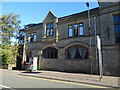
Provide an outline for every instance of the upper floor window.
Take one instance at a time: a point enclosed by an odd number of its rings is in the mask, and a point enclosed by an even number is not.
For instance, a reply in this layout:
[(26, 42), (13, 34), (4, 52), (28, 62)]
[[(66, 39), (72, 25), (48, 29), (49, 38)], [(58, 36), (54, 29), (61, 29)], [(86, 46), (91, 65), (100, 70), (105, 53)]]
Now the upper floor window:
[(46, 34), (47, 38), (49, 36), (54, 36), (54, 24), (52, 22), (51, 24), (47, 24), (46, 27)]
[(28, 36), (28, 42), (32, 42), (36, 41), (36, 33), (35, 32), (33, 33), (29, 33)]
[(43, 58), (49, 58), (54, 59), (58, 58), (58, 50), (57, 49), (52, 47), (49, 47), (43, 50), (43, 56), (42, 54)]
[(118, 15), (114, 15), (114, 27), (115, 33), (116, 43), (120, 43), (120, 14)]
[(80, 23), (79, 26), (79, 35), (84, 35), (83, 28), (83, 23)]
[(83, 30), (84, 32), (83, 27), (83, 23), (79, 23), (77, 24), (69, 25), (68, 28), (69, 33), (69, 37), (79, 36), (84, 35), (84, 34)]
[(74, 46), (70, 46), (70, 47), (66, 49), (66, 58), (69, 59), (88, 59), (88, 49), (79, 45), (72, 45)]

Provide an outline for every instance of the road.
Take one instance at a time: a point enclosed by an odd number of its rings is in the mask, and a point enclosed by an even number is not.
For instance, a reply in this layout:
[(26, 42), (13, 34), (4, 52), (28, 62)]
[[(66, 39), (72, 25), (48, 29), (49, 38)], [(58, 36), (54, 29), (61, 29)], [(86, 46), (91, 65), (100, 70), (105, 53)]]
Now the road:
[(11, 74), (8, 73), (3, 71), (2, 76), (2, 83), (1, 87), (6, 88), (15, 88), (13, 89), (20, 88), (95, 88), (89, 85), (77, 83), (63, 81), (48, 79), (34, 77), (24, 76), (18, 75), (13, 73)]

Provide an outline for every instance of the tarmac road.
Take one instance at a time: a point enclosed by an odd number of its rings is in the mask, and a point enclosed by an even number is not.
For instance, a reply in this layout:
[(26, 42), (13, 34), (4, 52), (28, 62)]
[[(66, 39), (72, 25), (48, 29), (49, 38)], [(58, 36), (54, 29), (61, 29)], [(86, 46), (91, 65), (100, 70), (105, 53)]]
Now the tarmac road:
[(0, 85), (1, 87), (6, 88), (15, 88), (13, 89), (22, 88), (95, 88), (89, 85), (86, 85), (78, 83), (75, 83), (63, 81), (55, 80), (40, 78), (25, 76), (17, 75), (13, 73), (11, 74), (8, 73), (3, 71), (2, 76), (2, 85)]

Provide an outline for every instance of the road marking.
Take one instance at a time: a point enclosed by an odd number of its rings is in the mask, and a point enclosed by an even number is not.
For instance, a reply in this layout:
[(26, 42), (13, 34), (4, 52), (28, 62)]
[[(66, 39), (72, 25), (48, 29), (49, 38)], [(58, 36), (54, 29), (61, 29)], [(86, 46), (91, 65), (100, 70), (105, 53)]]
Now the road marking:
[(16, 90), (12, 88), (4, 85), (0, 85), (0, 90), (2, 90), (2, 88), (5, 88), (9, 90)]
[(57, 80), (47, 79), (34, 77), (28, 76), (24, 76), (11, 74), (7, 74), (9, 75), (22, 77), (30, 78), (34, 79), (45, 80), (55, 82), (60, 82), (70, 84), (78, 85), (90, 87), (97, 88), (109, 88), (107, 87), (94, 85), (91, 85), (79, 83), (70, 82)]
[(2, 85), (0, 85), (0, 87), (5, 88), (10, 88), (10, 87)]

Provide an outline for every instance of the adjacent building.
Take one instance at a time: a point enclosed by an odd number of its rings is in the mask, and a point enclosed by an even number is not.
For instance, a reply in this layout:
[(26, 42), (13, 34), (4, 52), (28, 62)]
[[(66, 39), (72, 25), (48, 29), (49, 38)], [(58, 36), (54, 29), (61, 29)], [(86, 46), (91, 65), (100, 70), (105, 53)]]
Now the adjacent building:
[[(26, 26), (24, 30), (25, 34), (24, 50), (23, 61), (29, 62), (30, 58), (34, 57), (38, 57), (38, 69), (49, 70), (65, 71), (70, 72), (74, 72), (89, 73), (98, 74), (99, 72), (98, 58), (96, 58), (97, 54), (96, 53), (96, 41), (95, 34), (99, 36), (100, 36), (102, 45), (102, 53), (103, 67), (103, 71), (104, 75), (118, 75), (118, 71), (120, 59), (120, 2), (99, 2), (99, 7), (91, 9), (90, 12), (90, 27), (89, 29), (88, 11), (85, 11), (66, 16), (62, 17), (58, 17), (50, 10), (47, 15), (43, 22), (36, 24), (30, 24)], [(91, 45), (90, 43), (91, 40)]]

